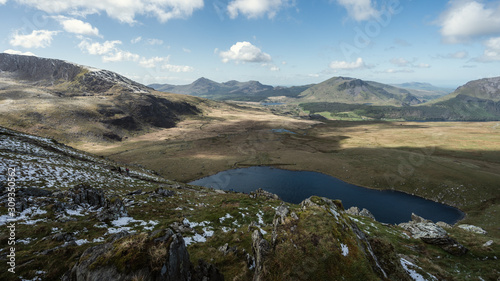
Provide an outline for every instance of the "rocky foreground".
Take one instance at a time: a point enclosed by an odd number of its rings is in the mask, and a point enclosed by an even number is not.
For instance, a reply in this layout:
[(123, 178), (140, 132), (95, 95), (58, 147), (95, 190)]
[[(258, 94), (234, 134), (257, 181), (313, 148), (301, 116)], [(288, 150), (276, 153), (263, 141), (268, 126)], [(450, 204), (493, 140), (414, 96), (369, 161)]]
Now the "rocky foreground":
[(251, 194), (231, 193), (172, 182), (138, 166), (125, 166), (71, 148), (51, 140), (0, 128), (0, 179), (1, 185), (0, 208), (0, 261), (9, 267), (0, 273), (0, 280), (303, 280), (498, 280), (500, 270), (497, 259), (500, 255), (499, 240), (478, 227), (469, 225), (449, 225), (429, 221), (414, 215), (410, 222), (397, 226), (378, 223), (368, 211), (354, 208), (345, 211), (340, 201), (313, 196), (296, 205), (283, 202), (275, 195), (259, 190)]

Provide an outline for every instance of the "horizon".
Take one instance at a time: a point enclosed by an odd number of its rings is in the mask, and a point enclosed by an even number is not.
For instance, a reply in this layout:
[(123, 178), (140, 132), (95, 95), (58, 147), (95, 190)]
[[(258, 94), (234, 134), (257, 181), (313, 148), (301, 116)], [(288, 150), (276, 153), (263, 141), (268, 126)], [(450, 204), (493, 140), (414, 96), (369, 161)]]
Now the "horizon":
[(115, 0), (105, 0), (95, 3), (42, 0), (38, 1), (0, 0), (3, 27), (1, 31), (0, 51), (15, 54), (24, 54), (64, 60), (83, 65), (113, 71), (145, 85), (157, 84), (187, 85), (201, 77), (216, 81), (258, 81), (263, 84), (286, 87), (320, 83), (332, 77), (342, 76), (388, 84), (398, 84), (417, 81), (447, 88), (456, 88), (472, 80), (500, 76), (500, 1), (456, 0), (449, 1), (371, 0), (300, 1), (296, 0), (225, 0), (203, 1), (162, 0), (158, 1), (144, 0), (126, 3)]

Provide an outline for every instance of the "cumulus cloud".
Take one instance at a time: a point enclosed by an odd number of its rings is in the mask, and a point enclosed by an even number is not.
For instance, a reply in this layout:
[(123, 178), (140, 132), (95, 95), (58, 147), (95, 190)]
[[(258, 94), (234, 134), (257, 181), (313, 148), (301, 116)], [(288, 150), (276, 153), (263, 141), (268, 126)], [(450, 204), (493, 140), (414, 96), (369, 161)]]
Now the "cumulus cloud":
[(66, 12), (74, 14), (90, 14), (104, 12), (110, 17), (126, 23), (134, 23), (136, 14), (155, 16), (159, 21), (164, 22), (176, 18), (185, 18), (191, 16), (194, 10), (203, 8), (204, 4), (204, 0), (138, 0), (134, 1), (112, 0), (86, 1), (78, 0), (16, 0), (20, 3), (50, 13), (61, 13)]
[(371, 0), (337, 0), (337, 3), (342, 6), (346, 9), (350, 17), (357, 21), (363, 21), (368, 20), (374, 17), (378, 16), (379, 13), (374, 7)]
[(440, 31), (444, 41), (448, 43), (457, 43), (466, 42), (472, 39), (482, 36), (489, 36), (500, 33), (500, 5), (497, 4), (496, 7), (488, 6), (477, 1), (465, 0), (451, 1), (448, 8), (440, 17), (438, 22), (441, 27), (441, 31)]
[(14, 34), (9, 42), (13, 46), (20, 46), (26, 48), (44, 48), (50, 46), (51, 42), (52, 42), (53, 36), (60, 32), (57, 31), (39, 30), (35, 30), (30, 34), (24, 35), (17, 32)]
[(2, 5), (6, 3), (8, 1), (6, 0), (0, 0), (0, 5)]
[(128, 61), (137, 62), (142, 68), (151, 68), (160, 67), (171, 72), (190, 72), (194, 70), (193, 67), (181, 65), (173, 65), (168, 63), (170, 58), (169, 56), (165, 57), (155, 57), (147, 58), (131, 52), (118, 48), (117, 46), (122, 44), (122, 42), (118, 40), (110, 41), (106, 41), (103, 43), (89, 41), (91, 40), (85, 39), (79, 45), (80, 49), (85, 52), (92, 55), (100, 55), (104, 63), (105, 62), (117, 62)]
[(63, 16), (55, 16), (57, 17), (53, 17), (60, 22), (63, 27), (64, 30), (68, 32), (83, 35), (93, 36), (97, 36), (100, 37), (99, 32), (99, 30), (91, 25), (90, 23), (84, 22), (80, 20)]
[(270, 55), (262, 51), (257, 47), (253, 45), (249, 42), (244, 41), (242, 42), (238, 42), (232, 46), (228, 51), (223, 51), (219, 52), (219, 56), (221, 57), (223, 62), (226, 63), (230, 61), (241, 62), (255, 62), (259, 63), (268, 62), (272, 60)]
[(233, 0), (228, 4), (227, 8), (230, 18), (235, 19), (240, 13), (249, 18), (258, 18), (263, 16), (267, 14), (268, 18), (274, 18), (278, 11), (285, 6), (289, 4), (290, 0)]
[(8, 49), (2, 52), (4, 53), (16, 55), (35, 56), (37, 56), (34, 53), (30, 52), (23, 52), (16, 50)]
[(486, 48), (485, 49), (482, 57), (481, 57), (475, 60), (481, 62), (487, 62), (500, 61), (500, 37), (495, 37), (497, 38), (491, 38), (487, 40), (484, 44)]
[(366, 66), (361, 57), (358, 57), (356, 61), (355, 62), (339, 61), (332, 61), (329, 65), (330, 68), (336, 70), (348, 70), (361, 69), (366, 67)]
[(123, 43), (119, 40), (110, 41), (106, 41), (103, 43), (97, 43), (99, 42), (92, 43), (87, 40), (83, 40), (79, 45), (80, 49), (92, 55), (104, 55), (109, 54), (117, 50), (116, 45), (119, 45)]
[(383, 72), (384, 73), (391, 73), (389, 74), (398, 73), (413, 73), (414, 71), (415, 70), (407, 69), (388, 69)]

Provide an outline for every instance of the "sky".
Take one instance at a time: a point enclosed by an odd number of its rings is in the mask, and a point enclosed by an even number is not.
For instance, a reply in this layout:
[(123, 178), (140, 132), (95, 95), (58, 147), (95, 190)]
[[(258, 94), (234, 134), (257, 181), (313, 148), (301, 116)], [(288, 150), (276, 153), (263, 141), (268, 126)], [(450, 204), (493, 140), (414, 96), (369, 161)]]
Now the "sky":
[(462, 0), (442, 1), (436, 0), (115, 0), (0, 0), (0, 52), (60, 59), (83, 65), (114, 71), (146, 85), (154, 83), (188, 84), (203, 76), (216, 82), (257, 80), (264, 84), (288, 86), (318, 83), (335, 76), (351, 77), (384, 83), (425, 82), (438, 86), (455, 88), (469, 81), (482, 78), (500, 76), (500, 1)]

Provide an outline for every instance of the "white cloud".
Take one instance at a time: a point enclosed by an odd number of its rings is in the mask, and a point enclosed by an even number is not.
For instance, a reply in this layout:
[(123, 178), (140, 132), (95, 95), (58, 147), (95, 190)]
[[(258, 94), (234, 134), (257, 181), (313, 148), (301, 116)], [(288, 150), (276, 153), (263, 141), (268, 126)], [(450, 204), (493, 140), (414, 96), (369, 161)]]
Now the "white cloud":
[(487, 40), (484, 44), (486, 48), (485, 49), (482, 57), (481, 57), (475, 60), (478, 61), (483, 62), (487, 62), (500, 61), (500, 37), (495, 37), (497, 38), (491, 38)]
[(168, 64), (164, 64), (166, 65), (162, 65), (162, 68), (167, 70), (171, 72), (191, 72), (195, 69), (194, 68), (190, 66), (174, 65)]
[(35, 56), (37, 56), (34, 53), (30, 52), (23, 52), (16, 50), (8, 49), (2, 52), (4, 53), (16, 55)]
[(94, 27), (89, 23), (76, 19), (62, 16), (53, 17), (58, 20), (61, 24), (62, 25), (64, 30), (68, 32), (78, 34), (92, 36), (96, 36), (100, 37), (98, 29)]
[(142, 58), (139, 63), (142, 67), (149, 68), (154, 68), (156, 67), (158, 63), (167, 62), (168, 62), (169, 58), (170, 57), (152, 57), (154, 58), (145, 59), (147, 58)]
[(408, 69), (388, 69), (383, 72), (385, 73), (413, 73), (414, 71), (415, 70)]
[(159, 39), (148, 39), (147, 42), (147, 44), (152, 45), (162, 45), (164, 43), (163, 40)]
[(224, 63), (231, 61), (240, 62), (268, 62), (272, 59), (270, 55), (261, 51), (259, 48), (253, 45), (249, 42), (244, 41), (242, 42), (238, 42), (232, 46), (228, 51), (220, 51), (219, 55)]
[(445, 55), (438, 55), (439, 58), (454, 59), (463, 59), (468, 57), (468, 52), (466, 51), (458, 51), (454, 53), (450, 53)]
[(4, 5), (7, 1), (8, 0), (0, 0), (0, 5)]
[(135, 44), (141, 41), (142, 39), (142, 37), (140, 36), (137, 37), (131, 40), (131, 43), (134, 44)]
[(338, 3), (346, 9), (350, 17), (357, 21), (362, 21), (369, 20), (370, 18), (378, 16), (379, 12), (373, 7), (371, 0), (337, 0)]
[(422, 63), (418, 63), (420, 64), (414, 65), (414, 67), (421, 68), (428, 68), (432, 67), (428, 64)]
[(405, 60), (407, 59), (401, 58), (392, 58), (390, 62), (395, 65), (399, 66), (400, 67), (405, 67), (409, 65), (410, 65), (410, 61)]
[(438, 22), (441, 27), (441, 35), (443, 36), (443, 40), (448, 43), (457, 43), (466, 42), (477, 37), (498, 34), (500, 33), (500, 5), (493, 7), (486, 7), (485, 4), (476, 1), (466, 0), (457, 1), (452, 1), (449, 7), (440, 17)]
[(131, 61), (139, 61), (140, 57), (138, 54), (135, 54), (128, 51), (118, 50), (116, 50), (116, 51), (107, 55), (104, 55), (102, 58), (104, 62), (112, 62)]
[(351, 70), (365, 68), (366, 66), (363, 61), (362, 58), (359, 57), (355, 62), (337, 61), (332, 61), (329, 65), (330, 68), (336, 70), (344, 70), (349, 69)]
[(87, 40), (83, 40), (78, 46), (84, 51), (85, 51), (90, 54), (95, 55), (106, 55), (111, 53), (117, 50), (118, 49), (114, 46), (122, 44), (122, 42), (118, 40), (110, 41), (106, 41), (103, 43), (91, 43)]
[(26, 48), (44, 48), (50, 46), (53, 38), (52, 37), (58, 33), (58, 31), (38, 30), (34, 30), (31, 34), (26, 35), (22, 35), (17, 32), (13, 35), (12, 39), (8, 42), (13, 46), (20, 46)]
[(134, 23), (137, 14), (144, 15), (151, 15), (156, 17), (159, 21), (164, 22), (176, 18), (185, 18), (191, 16), (194, 10), (203, 8), (204, 4), (204, 0), (134, 0), (136, 1), (129, 0), (125, 1), (121, 0), (101, 0), (97, 1), (71, 0), (17, 0), (17, 2), (50, 13), (61, 13), (66, 12), (74, 14), (80, 14), (87, 15), (102, 12), (106, 12), (110, 17), (126, 23)]
[(236, 18), (240, 13), (244, 15), (248, 18), (258, 18), (263, 16), (267, 14), (268, 18), (274, 18), (278, 11), (283, 7), (289, 4), (290, 0), (233, 0), (228, 4), (227, 8), (229, 15), (232, 19)]
[(187, 48), (182, 48), (183, 52), (187, 53), (191, 53), (191, 50)]

